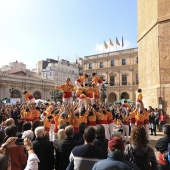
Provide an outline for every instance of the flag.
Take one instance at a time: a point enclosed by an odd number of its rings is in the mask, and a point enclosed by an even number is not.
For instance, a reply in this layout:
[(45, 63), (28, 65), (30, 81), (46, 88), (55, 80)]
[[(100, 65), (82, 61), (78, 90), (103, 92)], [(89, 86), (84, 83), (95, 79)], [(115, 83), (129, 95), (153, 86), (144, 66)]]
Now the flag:
[(116, 44), (120, 46), (120, 44), (116, 36)]
[(109, 48), (108, 47), (107, 43), (104, 41), (104, 42), (105, 49)]
[(111, 39), (110, 40), (110, 45), (113, 46), (114, 46), (114, 45)]
[(122, 35), (122, 48), (124, 46), (124, 42), (123, 37)]

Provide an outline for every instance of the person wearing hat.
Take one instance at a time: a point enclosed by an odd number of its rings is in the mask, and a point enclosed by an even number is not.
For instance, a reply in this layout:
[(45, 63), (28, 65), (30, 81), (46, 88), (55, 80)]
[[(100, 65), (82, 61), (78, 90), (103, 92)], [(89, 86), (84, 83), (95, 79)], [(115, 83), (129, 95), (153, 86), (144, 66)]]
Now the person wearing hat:
[(124, 155), (124, 144), (122, 139), (116, 136), (115, 136), (110, 140), (108, 142), (108, 155), (107, 159), (105, 159), (101, 160), (94, 164), (92, 170), (113, 170), (111, 169), (120, 170), (139, 170), (139, 168), (135, 165), (132, 163), (125, 160)]

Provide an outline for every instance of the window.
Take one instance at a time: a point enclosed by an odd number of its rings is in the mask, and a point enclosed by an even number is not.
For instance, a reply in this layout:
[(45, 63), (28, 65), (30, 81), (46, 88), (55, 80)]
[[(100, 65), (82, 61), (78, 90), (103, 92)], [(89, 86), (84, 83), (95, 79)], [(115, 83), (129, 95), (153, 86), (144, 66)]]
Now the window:
[(137, 86), (139, 82), (138, 75), (139, 74), (136, 74), (136, 84)]
[(122, 65), (126, 65), (126, 59), (122, 59)]
[(138, 64), (138, 57), (136, 57), (136, 64)]
[(103, 62), (100, 62), (100, 68), (103, 68), (104, 64)]
[(89, 64), (89, 69), (92, 69), (92, 63)]
[(43, 77), (46, 77), (46, 73), (43, 73)]
[(52, 74), (54, 73), (50, 72), (50, 76), (54, 75)]
[(110, 76), (110, 86), (114, 86), (115, 84), (115, 76)]
[(122, 75), (122, 85), (127, 85), (127, 75)]
[(114, 60), (111, 60), (111, 67), (114, 66)]

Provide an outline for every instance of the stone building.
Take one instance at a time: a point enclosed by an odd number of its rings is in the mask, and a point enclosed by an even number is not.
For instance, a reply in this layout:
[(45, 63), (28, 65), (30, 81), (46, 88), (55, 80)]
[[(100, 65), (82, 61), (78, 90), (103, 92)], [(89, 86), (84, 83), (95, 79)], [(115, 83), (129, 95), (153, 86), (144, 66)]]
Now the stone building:
[[(136, 91), (138, 88), (138, 49), (136, 48), (132, 48), (130, 49), (124, 50), (105, 53), (87, 56), (84, 57), (83, 62), (83, 73), (92, 76), (90, 75), (94, 72), (98, 73), (96, 74), (103, 79), (107, 86), (107, 98), (109, 103), (118, 100), (125, 98), (126, 99), (130, 99), (134, 101), (135, 101), (136, 95)], [(91, 81), (93, 77), (89, 77), (89, 81)]]
[(22, 93), (23, 90), (27, 90), (29, 92), (33, 94), (36, 99), (42, 99), (46, 100), (51, 99), (50, 92), (50, 91), (54, 89), (54, 85), (53, 81), (35, 78), (31, 77), (24, 72), (23, 71), (19, 71), (12, 74), (7, 73), (3, 72), (0, 72), (0, 99), (9, 98), (20, 98), (22, 103), (23, 101), (24, 103), (24, 96)]
[(78, 77), (79, 77), (80, 68), (81, 68), (79, 63), (72, 63), (66, 60), (59, 60), (47, 59), (46, 61), (42, 60), (43, 61), (38, 61), (38, 65), (37, 69), (39, 76), (40, 77), (44, 79), (48, 79), (53, 81), (55, 85), (59, 85), (65, 83), (66, 78), (70, 77), (69, 78), (71, 79), (71, 83), (74, 84), (75, 79)]
[(142, 88), (143, 92), (144, 99), (144, 103), (146, 107), (150, 105), (154, 107), (158, 107), (164, 110), (169, 114), (170, 112), (170, 0), (155, 0), (151, 1), (145, 0), (138, 0), (138, 41), (139, 67), (139, 87)]

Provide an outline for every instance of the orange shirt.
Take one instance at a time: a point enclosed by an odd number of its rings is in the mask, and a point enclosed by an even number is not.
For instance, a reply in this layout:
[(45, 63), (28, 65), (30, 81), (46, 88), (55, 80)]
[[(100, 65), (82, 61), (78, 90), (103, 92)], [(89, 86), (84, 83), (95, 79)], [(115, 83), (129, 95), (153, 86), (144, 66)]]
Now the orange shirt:
[(144, 111), (144, 124), (149, 124), (149, 113), (146, 111)]
[(108, 123), (113, 123), (113, 116), (111, 112), (107, 111), (106, 114), (107, 112), (107, 117), (108, 119), (107, 118)]
[(80, 83), (81, 85), (83, 82), (86, 78), (85, 76), (80, 76), (76, 81)]
[(62, 123), (66, 123), (66, 118), (63, 118), (63, 117), (59, 115), (58, 122), (59, 123), (58, 127), (59, 129), (59, 127)]
[(51, 123), (46, 117), (43, 121), (45, 130), (48, 129), (50, 129), (51, 125)]
[(61, 85), (56, 87), (56, 89), (61, 90), (63, 92), (71, 92), (75, 90), (75, 87), (73, 85), (69, 84), (63, 84)]
[(78, 89), (76, 93), (76, 95), (78, 98), (81, 94), (83, 90), (82, 89)]
[(130, 123), (135, 123), (135, 119), (136, 111), (135, 110), (129, 113), (130, 117), (129, 115), (130, 119)]
[(135, 123), (138, 125), (144, 125), (144, 120), (145, 116), (144, 113), (139, 113), (137, 110), (135, 117)]
[(123, 116), (123, 121), (121, 122), (125, 125), (129, 125), (129, 121), (130, 117), (128, 115), (127, 117)]
[(48, 108), (43, 112), (47, 115), (50, 115), (54, 108), (53, 105), (52, 105), (48, 106)]
[(82, 115), (84, 116), (79, 116), (79, 121), (82, 122), (86, 123), (87, 125), (87, 115)]
[(25, 112), (25, 119), (30, 120), (32, 120), (34, 118), (33, 115), (33, 111), (28, 111), (30, 112)]
[(100, 78), (101, 77), (95, 76), (94, 76), (92, 80), (92, 85), (94, 82), (97, 86), (97, 83), (100, 83), (101, 85), (102, 81)]
[(93, 94), (93, 98), (99, 98), (100, 96), (100, 95), (99, 91), (97, 87), (93, 88), (94, 93)]
[(35, 109), (34, 114), (34, 118), (38, 119), (39, 118), (41, 113), (40, 112), (40, 111)]
[(55, 126), (58, 127), (59, 125), (59, 120), (58, 122), (59, 116), (60, 115), (56, 115), (54, 118)]
[(123, 103), (122, 107), (126, 107), (131, 108), (131, 106), (127, 103)]
[(141, 102), (143, 98), (142, 93), (137, 93), (137, 98), (136, 96), (137, 102)]
[(93, 98), (93, 94), (94, 92), (92, 87), (87, 87), (85, 91), (86, 92), (86, 96), (92, 98)]
[(26, 93), (25, 96), (25, 100), (26, 102), (34, 98), (34, 96), (32, 94), (28, 93)]
[(80, 121), (79, 118), (75, 117), (73, 118), (72, 119), (72, 124), (74, 128), (79, 128)]
[(19, 119), (24, 119), (25, 117), (25, 113), (24, 115), (25, 111), (24, 109), (22, 110), (21, 110), (20, 114), (21, 118)]

